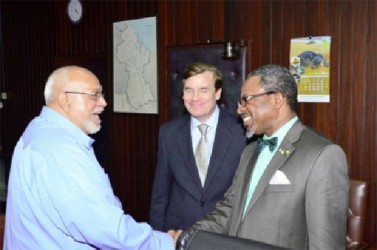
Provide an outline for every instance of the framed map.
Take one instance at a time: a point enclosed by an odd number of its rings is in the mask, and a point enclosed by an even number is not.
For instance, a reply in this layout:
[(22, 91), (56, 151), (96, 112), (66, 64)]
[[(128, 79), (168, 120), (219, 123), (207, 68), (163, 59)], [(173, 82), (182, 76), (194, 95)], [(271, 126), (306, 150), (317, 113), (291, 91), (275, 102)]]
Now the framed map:
[(157, 67), (157, 46), (156, 23), (156, 17), (145, 18), (118, 22), (113, 23), (113, 58), (114, 80), (114, 96), (113, 100), (114, 112), (133, 113), (154, 114), (158, 114)]

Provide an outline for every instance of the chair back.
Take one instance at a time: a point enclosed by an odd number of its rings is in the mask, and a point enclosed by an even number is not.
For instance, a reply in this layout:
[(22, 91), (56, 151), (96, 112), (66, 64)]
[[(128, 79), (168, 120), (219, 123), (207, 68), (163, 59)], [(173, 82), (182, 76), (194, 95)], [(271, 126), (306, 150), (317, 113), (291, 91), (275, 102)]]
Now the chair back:
[(360, 249), (366, 246), (365, 239), (366, 218), (367, 210), (366, 212), (367, 202), (367, 182), (360, 180), (352, 179), (350, 180), (349, 201), (348, 217), (347, 234), (347, 249)]

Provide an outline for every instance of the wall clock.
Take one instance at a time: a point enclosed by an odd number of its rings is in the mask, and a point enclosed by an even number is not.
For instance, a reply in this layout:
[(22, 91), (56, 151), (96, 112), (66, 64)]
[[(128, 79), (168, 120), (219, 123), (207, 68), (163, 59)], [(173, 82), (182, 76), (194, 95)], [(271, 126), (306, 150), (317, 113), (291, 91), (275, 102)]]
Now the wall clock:
[(77, 24), (81, 21), (83, 13), (83, 7), (81, 2), (79, 1), (81, 0), (69, 0), (67, 8), (67, 12), (68, 16), (69, 19), (72, 23)]

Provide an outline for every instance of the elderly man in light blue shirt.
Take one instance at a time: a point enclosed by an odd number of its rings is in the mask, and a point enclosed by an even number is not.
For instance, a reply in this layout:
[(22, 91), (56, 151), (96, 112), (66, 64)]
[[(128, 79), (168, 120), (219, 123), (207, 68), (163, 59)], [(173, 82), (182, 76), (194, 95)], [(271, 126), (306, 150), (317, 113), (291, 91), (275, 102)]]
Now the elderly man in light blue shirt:
[(102, 87), (94, 74), (83, 68), (75, 66), (66, 66), (53, 72), (46, 83), (45, 92), (46, 105), (39, 116), (32, 120), (18, 142), (13, 155), (8, 192), (4, 244), (4, 249), (145, 249), (174, 249), (172, 237), (166, 233), (155, 231), (146, 223), (138, 223), (129, 215), (125, 214), (118, 199), (114, 194), (107, 175), (99, 164), (93, 151), (92, 145), (93, 141), (88, 135), (98, 132), (101, 126), (100, 116), (107, 104), (102, 93)]

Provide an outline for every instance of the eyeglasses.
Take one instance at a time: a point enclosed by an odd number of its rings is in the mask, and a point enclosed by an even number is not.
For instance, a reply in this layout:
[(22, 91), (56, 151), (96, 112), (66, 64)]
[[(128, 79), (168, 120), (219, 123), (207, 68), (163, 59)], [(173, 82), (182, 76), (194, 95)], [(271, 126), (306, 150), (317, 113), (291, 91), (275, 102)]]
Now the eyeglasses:
[(255, 98), (266, 95), (268, 95), (276, 93), (275, 91), (268, 91), (268, 92), (252, 95), (248, 95), (241, 97), (239, 103), (241, 106), (245, 106), (247, 103), (248, 102)]
[(97, 101), (102, 97), (103, 99), (105, 96), (105, 94), (101, 92), (91, 93), (81, 92), (69, 91), (65, 91), (65, 93), (72, 94), (79, 94), (88, 95), (90, 96)]

